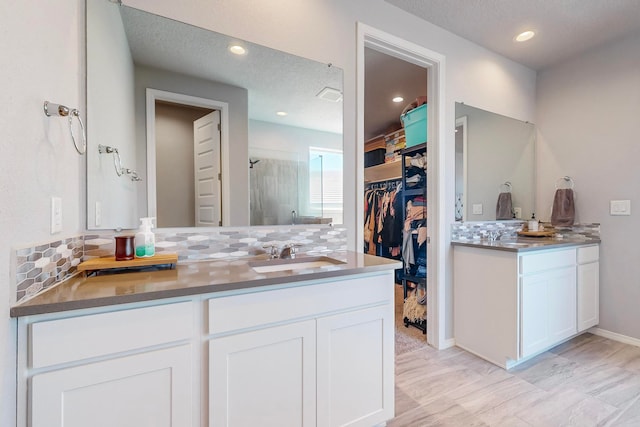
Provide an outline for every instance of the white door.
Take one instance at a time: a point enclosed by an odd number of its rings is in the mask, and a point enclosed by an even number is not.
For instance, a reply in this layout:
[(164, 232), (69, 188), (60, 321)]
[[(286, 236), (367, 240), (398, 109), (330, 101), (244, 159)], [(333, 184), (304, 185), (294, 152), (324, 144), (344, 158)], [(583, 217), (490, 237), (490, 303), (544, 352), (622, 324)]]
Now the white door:
[(192, 421), (191, 349), (188, 344), (119, 358), (35, 375), (32, 379), (31, 388), (32, 427), (161, 427), (198, 425)]
[(209, 370), (209, 426), (245, 427), (262, 426), (295, 427), (316, 426), (315, 320), (299, 322), (217, 338), (210, 341), (209, 350), (210, 363)]
[(194, 162), (195, 184), (195, 226), (221, 226), (221, 213), (220, 146), (220, 112), (216, 110), (194, 122)]
[(317, 319), (317, 355), (318, 427), (341, 426), (360, 426), (365, 427), (381, 424), (394, 417), (394, 392), (393, 388), (394, 366), (394, 320), (392, 304)]

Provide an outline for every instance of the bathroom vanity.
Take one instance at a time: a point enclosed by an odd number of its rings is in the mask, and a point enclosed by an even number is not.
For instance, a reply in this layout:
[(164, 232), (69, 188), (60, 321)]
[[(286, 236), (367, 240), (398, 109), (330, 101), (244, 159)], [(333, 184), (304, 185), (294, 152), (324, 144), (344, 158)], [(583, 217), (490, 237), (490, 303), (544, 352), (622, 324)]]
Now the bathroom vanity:
[(454, 333), (456, 345), (506, 369), (510, 368), (554, 346), (583, 332), (599, 323), (599, 240), (559, 240), (553, 239), (527, 240), (512, 241), (454, 241)]
[(369, 426), (381, 424), (394, 417), (394, 269), (401, 266), (398, 262), (346, 251), (337, 263), (288, 269), (276, 266), (271, 272), (256, 272), (249, 260), (199, 262), (180, 264), (173, 270), (73, 278), (11, 310), (11, 315), (18, 318), (18, 426), (70, 426), (98, 425), (121, 426), (328, 426), (338, 425)]

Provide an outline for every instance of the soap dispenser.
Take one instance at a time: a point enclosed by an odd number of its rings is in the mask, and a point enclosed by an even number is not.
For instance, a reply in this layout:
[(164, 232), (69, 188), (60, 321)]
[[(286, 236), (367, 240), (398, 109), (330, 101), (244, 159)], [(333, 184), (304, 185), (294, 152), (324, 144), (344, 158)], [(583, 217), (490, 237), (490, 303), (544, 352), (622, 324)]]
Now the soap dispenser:
[(140, 218), (141, 224), (139, 231), (135, 234), (135, 253), (136, 257), (150, 257), (155, 255), (155, 237), (151, 230), (153, 226), (153, 218), (151, 217)]
[(538, 221), (535, 217), (535, 213), (532, 213), (531, 219), (528, 222), (528, 230), (533, 232), (538, 231), (539, 225)]

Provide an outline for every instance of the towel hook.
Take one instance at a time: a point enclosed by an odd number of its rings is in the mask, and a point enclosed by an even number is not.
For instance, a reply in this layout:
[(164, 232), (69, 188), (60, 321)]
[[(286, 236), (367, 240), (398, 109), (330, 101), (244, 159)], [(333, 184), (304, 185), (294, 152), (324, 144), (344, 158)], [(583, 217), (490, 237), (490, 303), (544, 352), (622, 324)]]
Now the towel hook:
[(565, 176), (558, 179), (555, 184), (556, 189), (559, 189), (563, 182), (567, 184), (569, 189), (573, 189), (574, 187), (574, 183), (573, 179), (569, 176)]
[[(83, 122), (78, 109), (70, 109), (64, 105), (51, 103), (49, 101), (45, 101), (43, 106), (44, 112), (47, 117), (55, 116), (68, 117), (68, 123), (71, 136), (73, 142), (76, 150), (81, 155), (86, 153), (86, 134)], [(82, 140), (82, 148), (79, 147), (76, 135), (73, 129), (73, 118), (75, 117), (80, 125)]]
[(131, 181), (142, 181), (142, 180), (136, 171), (128, 168), (124, 168), (122, 164), (121, 158), (117, 148), (100, 144), (98, 146), (98, 150), (100, 154), (113, 154), (113, 158), (114, 166), (116, 173), (119, 176), (125, 175), (131, 179)]
[[(503, 192), (507, 192), (511, 193), (512, 189), (512, 185), (510, 181), (507, 181), (500, 185), (500, 191)], [(506, 186), (506, 191), (502, 191), (505, 189)]]

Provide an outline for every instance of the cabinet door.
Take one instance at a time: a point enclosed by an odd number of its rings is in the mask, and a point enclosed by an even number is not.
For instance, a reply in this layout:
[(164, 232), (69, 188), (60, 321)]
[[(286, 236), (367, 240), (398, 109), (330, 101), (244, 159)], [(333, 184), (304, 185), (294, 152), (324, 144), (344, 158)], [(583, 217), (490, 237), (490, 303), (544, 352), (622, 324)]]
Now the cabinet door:
[(521, 357), (525, 357), (551, 346), (576, 333), (576, 272), (575, 267), (565, 267), (523, 277), (521, 285)]
[(577, 287), (578, 296), (577, 300), (578, 320), (578, 331), (581, 332), (599, 323), (599, 262), (578, 265), (577, 270)]
[(36, 427), (62, 426), (67, 427), (138, 427), (189, 426), (198, 424), (192, 422), (191, 350), (189, 344), (100, 362), (83, 365), (35, 375), (31, 381), (31, 426)]
[(389, 304), (382, 306), (321, 318), (317, 322), (317, 338), (318, 426), (369, 426), (382, 423), (394, 417), (394, 342), (393, 307)]
[(212, 339), (209, 344), (209, 404), (210, 426), (228, 426), (232, 427), (247, 426), (314, 426), (316, 417), (315, 344), (315, 320), (309, 320)]

